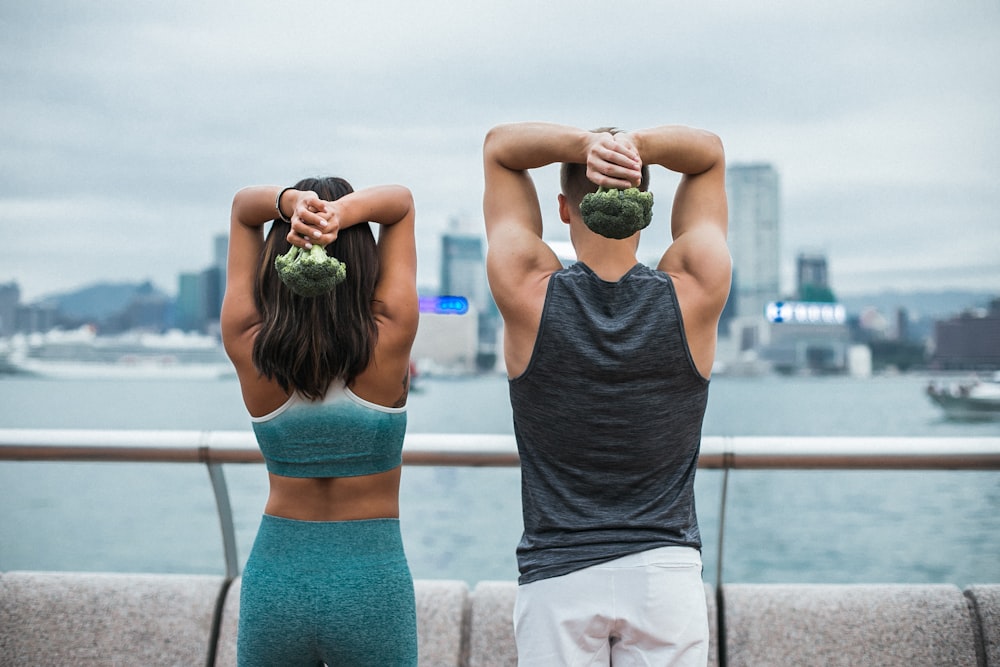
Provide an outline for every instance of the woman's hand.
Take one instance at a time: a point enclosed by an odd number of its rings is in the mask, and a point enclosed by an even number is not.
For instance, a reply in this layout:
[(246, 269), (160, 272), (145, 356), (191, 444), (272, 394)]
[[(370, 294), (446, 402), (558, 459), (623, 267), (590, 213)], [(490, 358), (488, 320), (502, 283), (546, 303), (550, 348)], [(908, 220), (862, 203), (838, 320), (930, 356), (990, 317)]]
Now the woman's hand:
[(325, 246), (334, 241), (337, 237), (340, 228), (338, 213), (340, 208), (336, 202), (331, 202), (320, 199), (316, 193), (311, 191), (296, 191), (296, 197), (291, 218), (292, 223), (287, 239), (292, 244), (307, 249), (311, 248), (314, 243)]
[(412, 194), (406, 187), (395, 185), (383, 185), (369, 187), (346, 195), (335, 201), (323, 201), (313, 192), (289, 191), (286, 201), (294, 201), (291, 218), (292, 224), (287, 240), (294, 245), (307, 249), (314, 244), (327, 245), (337, 239), (340, 230), (359, 224), (376, 223), (384, 229), (407, 220), (412, 224), (414, 215)]

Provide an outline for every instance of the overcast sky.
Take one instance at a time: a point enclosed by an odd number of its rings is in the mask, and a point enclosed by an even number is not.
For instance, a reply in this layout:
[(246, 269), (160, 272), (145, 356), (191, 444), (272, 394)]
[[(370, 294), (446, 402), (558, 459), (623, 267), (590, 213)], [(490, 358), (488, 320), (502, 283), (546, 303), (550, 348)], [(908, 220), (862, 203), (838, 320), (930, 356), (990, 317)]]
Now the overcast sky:
[[(417, 202), (421, 283), (437, 283), (439, 233), (453, 223), (481, 230), (481, 141), (491, 125), (512, 120), (545, 120), (587, 127), (610, 125), (632, 128), (675, 122), (707, 128), (723, 137), (729, 163), (771, 162), (781, 175), (782, 272), (788, 289), (797, 252), (825, 252), (835, 292), (955, 288), (1000, 289), (1000, 1), (873, 0), (742, 2), (420, 2), (106, 1), (34, 0), (0, 5), (0, 283), (18, 281), (24, 301), (98, 281), (121, 282), (149, 279), (172, 295), (180, 272), (201, 270), (212, 262), (212, 237), (227, 231), (231, 195), (244, 184), (289, 184), (306, 175), (337, 174), (359, 187), (394, 181), (411, 187)], [(555, 172), (542, 169), (537, 180), (551, 240), (564, 239), (555, 209)], [(668, 244), (666, 208), (659, 208), (642, 246), (647, 254)], [(673, 176), (656, 169), (652, 186), (660, 207), (672, 197)]]

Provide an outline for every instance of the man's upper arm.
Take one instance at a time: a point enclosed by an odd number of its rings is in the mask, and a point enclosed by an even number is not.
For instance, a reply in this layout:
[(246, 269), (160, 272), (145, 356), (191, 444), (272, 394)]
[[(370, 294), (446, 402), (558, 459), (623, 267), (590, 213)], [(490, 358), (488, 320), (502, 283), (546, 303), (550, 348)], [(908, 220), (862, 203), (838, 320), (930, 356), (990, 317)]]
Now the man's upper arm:
[(527, 171), (510, 169), (503, 164), (502, 151), (489, 135), (484, 148), (484, 164), (485, 184), (483, 205), (488, 245), (487, 270), (495, 300), (501, 308), (523, 296), (519, 292), (541, 274), (560, 267), (558, 259), (542, 239), (543, 224), (541, 211), (533, 181)]
[(661, 268), (674, 275), (679, 275), (696, 283), (711, 311), (724, 304), (731, 280), (731, 261), (726, 241), (728, 228), (728, 207), (725, 186), (725, 162), (721, 144), (713, 134), (702, 140), (709, 142), (717, 156), (711, 167), (700, 173), (683, 175), (676, 192), (671, 215), (671, 227), (673, 242), (663, 257)]
[(705, 133), (698, 135), (697, 142), (704, 159), (713, 160), (708, 168), (697, 173), (685, 173), (677, 188), (673, 204), (671, 223), (672, 236), (675, 240), (692, 228), (703, 225), (711, 225), (717, 227), (725, 237), (728, 223), (728, 210), (725, 186), (726, 169), (724, 152), (720, 140), (714, 135)]
[(487, 137), (484, 147), (484, 173), (485, 183), (483, 205), (487, 236), (492, 237), (495, 230), (514, 226), (541, 238), (542, 232), (542, 217), (537, 195), (532, 179), (527, 171), (511, 169), (504, 164), (504, 138), (492, 131)]

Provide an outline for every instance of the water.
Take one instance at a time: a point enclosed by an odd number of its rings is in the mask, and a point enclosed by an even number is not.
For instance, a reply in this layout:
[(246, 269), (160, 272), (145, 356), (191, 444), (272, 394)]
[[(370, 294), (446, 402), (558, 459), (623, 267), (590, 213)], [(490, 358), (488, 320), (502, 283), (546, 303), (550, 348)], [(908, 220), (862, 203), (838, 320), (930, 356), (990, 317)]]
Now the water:
[[(723, 579), (730, 582), (951, 583), (959, 585), (1000, 581), (1000, 474), (992, 472), (860, 471), (735, 471), (730, 473)], [(147, 464), (0, 462), (0, 570), (27, 569), (164, 572), (223, 572), (223, 558), (214, 502), (204, 466), (185, 464)], [(862, 380), (847, 378), (714, 378), (711, 388), (704, 434), (715, 436), (1000, 436), (1000, 423), (963, 424), (945, 421), (922, 393), (926, 377), (900, 376)], [(401, 496), (404, 539), (414, 577), (476, 581), (517, 578), (514, 551), (520, 532), (519, 475), (515, 468), (405, 468)], [(250, 428), (235, 380), (199, 381), (110, 380), (58, 381), (0, 376), (0, 428), (33, 428), (242, 430)], [(409, 429), (416, 433), (512, 433), (505, 379), (490, 377), (427, 379), (410, 400)], [(246, 559), (266, 496), (266, 478), (261, 465), (229, 465), (225, 471), (233, 504), (240, 560)], [(695, 487), (704, 542), (705, 579), (715, 583), (722, 471), (701, 470)]]

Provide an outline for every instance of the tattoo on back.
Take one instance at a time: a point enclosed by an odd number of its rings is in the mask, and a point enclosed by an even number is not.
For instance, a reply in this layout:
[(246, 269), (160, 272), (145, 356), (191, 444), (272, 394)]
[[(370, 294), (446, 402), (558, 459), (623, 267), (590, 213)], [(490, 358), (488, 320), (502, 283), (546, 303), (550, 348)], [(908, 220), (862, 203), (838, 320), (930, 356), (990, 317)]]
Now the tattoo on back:
[(408, 371), (404, 376), (402, 382), (402, 393), (392, 407), (398, 408), (405, 407), (408, 394), (410, 377)]

